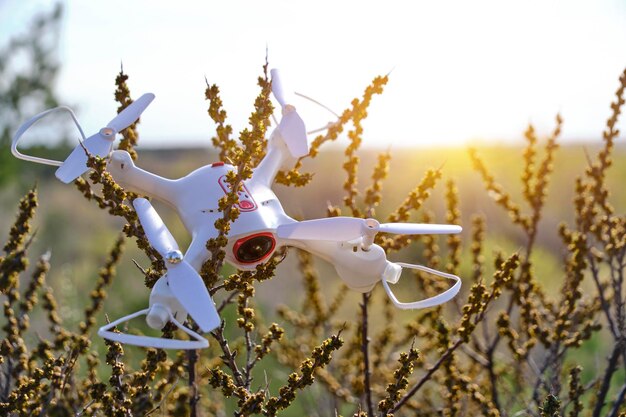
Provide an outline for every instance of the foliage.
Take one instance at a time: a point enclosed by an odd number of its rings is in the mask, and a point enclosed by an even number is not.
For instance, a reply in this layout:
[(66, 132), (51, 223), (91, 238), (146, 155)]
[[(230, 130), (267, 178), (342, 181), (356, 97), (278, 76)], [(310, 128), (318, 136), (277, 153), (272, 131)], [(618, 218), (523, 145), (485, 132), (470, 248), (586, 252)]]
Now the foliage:
[[(55, 57), (58, 44), (59, 25), (63, 10), (61, 4), (56, 4), (53, 9), (37, 16), (26, 32), (15, 37), (0, 51), (0, 187), (19, 178), (17, 171), (18, 162), (10, 153), (12, 135), (27, 115), (31, 115), (48, 108), (58, 106), (58, 97), (54, 89), (54, 85), (59, 69), (59, 64)], [(35, 154), (45, 151), (48, 156), (59, 157), (67, 153), (67, 145), (54, 146), (36, 145), (31, 148), (28, 153)], [(29, 66), (24, 69), (24, 62), (28, 62)]]
[[(225, 320), (211, 335), (211, 347), (201, 351), (179, 352), (150, 349), (125, 350), (119, 343), (106, 341), (106, 352), (101, 353), (92, 339), (97, 313), (102, 309), (126, 240), (131, 237), (152, 263), (141, 268), (149, 288), (163, 272), (162, 260), (146, 240), (130, 202), (135, 197), (114, 182), (101, 158), (90, 158), (91, 175), (75, 183), (81, 194), (100, 208), (124, 221), (123, 235), (114, 242), (77, 329), (63, 323), (54, 294), (46, 282), (50, 254), (41, 255), (32, 270), (28, 269), (28, 248), (34, 236), (31, 226), (37, 203), (35, 188), (23, 198), (0, 261), (0, 289), (5, 299), (3, 337), (0, 346), (0, 409), (3, 415), (175, 415), (328, 415), (383, 416), (394, 415), (583, 416), (616, 416), (625, 411), (626, 385), (621, 385), (626, 364), (624, 277), (626, 246), (626, 218), (611, 205), (607, 182), (626, 82), (626, 71), (622, 76), (600, 150), (575, 181), (574, 224), (563, 224), (554, 232), (562, 242), (562, 271), (550, 280), (562, 286), (559, 295), (545, 289), (547, 279), (536, 274), (537, 244), (562, 123), (558, 115), (554, 132), (542, 143), (531, 126), (526, 130), (519, 203), (515, 193), (498, 183), (476, 149), (469, 154), (489, 196), (510, 216), (511, 223), (524, 235), (525, 246), (509, 254), (499, 249), (487, 263), (490, 220), (476, 213), (464, 239), (450, 235), (441, 248), (432, 237), (380, 236), (377, 241), (390, 255), (399, 251), (463, 277), (466, 290), (454, 301), (440, 307), (407, 313), (396, 310), (380, 287), (362, 296), (359, 308), (352, 304), (346, 286), (337, 286), (329, 299), (320, 288), (320, 272), (311, 255), (300, 251), (281, 253), (252, 272), (238, 271), (223, 277), (224, 248), (231, 221), (237, 221), (237, 193), (233, 191), (219, 202), (224, 217), (214, 224), (221, 234), (207, 243), (211, 256), (200, 272)], [(357, 181), (363, 120), (373, 96), (382, 92), (388, 78), (378, 76), (326, 132), (314, 139), (310, 159), (317, 157), (321, 145), (337, 139), (345, 129), (349, 140), (345, 153), (344, 206), (328, 206), (328, 215), (368, 216), (379, 210), (392, 155), (381, 154), (372, 172), (370, 185), (361, 193)], [(266, 63), (258, 80), (260, 89), (249, 126), (234, 139), (215, 84), (206, 86), (209, 114), (218, 127), (213, 143), (239, 170), (227, 179), (236, 191), (264, 154), (272, 109)], [(303, 304), (278, 307), (278, 323), (266, 323), (254, 299), (257, 285), (274, 277), (278, 265), (288, 258), (296, 258), (305, 292)], [(443, 168), (427, 170), (406, 198), (386, 216), (390, 221), (435, 220), (425, 204), (444, 176)], [(599, 338), (609, 345), (607, 361), (597, 369), (586, 369), (574, 360)], [(430, 295), (446, 287), (420, 272), (400, 283), (402, 290)], [(460, 197), (454, 179), (445, 179), (445, 221), (461, 222)], [(312, 179), (302, 160), (279, 176), (281, 184), (305, 187)], [(121, 72), (115, 81), (120, 110), (131, 102), (127, 75)], [(131, 152), (139, 137), (136, 124), (124, 133), (123, 147)], [(49, 328), (33, 330), (30, 317), (42, 311)], [(171, 337), (175, 329), (166, 327), (164, 337)]]

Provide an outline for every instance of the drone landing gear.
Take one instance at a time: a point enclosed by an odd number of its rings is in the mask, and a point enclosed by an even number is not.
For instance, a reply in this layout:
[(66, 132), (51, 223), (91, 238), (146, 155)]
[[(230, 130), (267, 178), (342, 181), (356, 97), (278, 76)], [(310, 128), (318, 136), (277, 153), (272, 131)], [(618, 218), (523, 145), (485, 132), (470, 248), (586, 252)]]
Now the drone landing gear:
[[(459, 277), (455, 275), (442, 272), (424, 266), (404, 263), (394, 263), (387, 261), (387, 265), (381, 277), (382, 284), (390, 299), (398, 308), (405, 309), (419, 309), (437, 306), (446, 302), (455, 297), (461, 287), (461, 281)], [(413, 269), (418, 270), (449, 279), (455, 281), (453, 286), (439, 294), (432, 297), (417, 301), (407, 303), (398, 301), (395, 295), (389, 286), (389, 282), (394, 284), (398, 282), (403, 268)]]
[[(171, 292), (167, 283), (166, 276), (162, 276), (153, 287), (150, 299), (150, 307), (119, 319), (100, 328), (97, 335), (107, 339), (128, 344), (146, 347), (169, 349), (182, 349), (186, 350), (201, 349), (208, 347), (208, 340), (179, 322), (176, 317), (183, 319), (187, 317), (187, 313)], [(168, 339), (156, 337), (126, 334), (112, 331), (114, 327), (126, 322), (141, 315), (145, 315), (147, 324), (154, 329), (161, 330), (169, 321), (192, 338), (192, 340)]]
[(176, 320), (170, 313), (169, 317), (169, 321), (173, 322), (178, 328), (190, 336), (194, 340), (163, 339), (165, 338), (128, 334), (124, 333), (114, 332), (111, 329), (127, 321), (142, 315), (148, 315), (151, 309), (145, 309), (126, 316), (100, 328), (97, 334), (106, 339), (122, 343), (145, 347), (159, 348), (164, 349), (174, 349), (193, 350), (206, 348), (209, 344), (207, 340), (197, 333), (186, 327)]

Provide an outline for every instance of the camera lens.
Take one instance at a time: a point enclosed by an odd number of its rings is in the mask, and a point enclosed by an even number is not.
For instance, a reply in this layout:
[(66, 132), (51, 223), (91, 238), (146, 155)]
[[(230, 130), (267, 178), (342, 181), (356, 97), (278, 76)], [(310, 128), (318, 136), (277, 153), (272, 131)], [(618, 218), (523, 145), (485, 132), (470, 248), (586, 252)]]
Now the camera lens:
[(271, 253), (275, 246), (275, 240), (271, 234), (261, 234), (242, 239), (236, 242), (234, 249), (235, 256), (238, 261), (245, 263), (253, 263), (261, 260)]

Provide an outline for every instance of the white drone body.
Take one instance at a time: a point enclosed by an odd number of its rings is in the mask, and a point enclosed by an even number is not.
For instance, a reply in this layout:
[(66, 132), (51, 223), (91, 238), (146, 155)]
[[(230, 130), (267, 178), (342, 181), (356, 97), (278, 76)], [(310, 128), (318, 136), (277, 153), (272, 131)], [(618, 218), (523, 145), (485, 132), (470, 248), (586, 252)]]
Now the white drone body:
[[(206, 347), (208, 343), (202, 336), (182, 325), (189, 314), (203, 331), (207, 332), (219, 326), (221, 321), (214, 304), (198, 272), (205, 261), (211, 256), (206, 247), (207, 240), (218, 236), (214, 223), (223, 216), (217, 203), (231, 188), (226, 180), (228, 173), (237, 168), (222, 161), (204, 166), (177, 180), (167, 179), (137, 167), (127, 151), (119, 150), (111, 151), (115, 134), (135, 122), (155, 96), (147, 93), (123, 111), (99, 132), (81, 142), (63, 163), (22, 155), (17, 149), (17, 143), (25, 130), (55, 108), (36, 116), (24, 124), (15, 135), (12, 149), (15, 156), (36, 162), (60, 166), (55, 175), (67, 184), (87, 171), (87, 151), (108, 158), (107, 169), (116, 181), (126, 189), (162, 201), (175, 209), (193, 240), (183, 256), (174, 239), (148, 200), (139, 197), (133, 203), (148, 239), (166, 261), (167, 273), (157, 281), (152, 290), (149, 308), (130, 315), (102, 327), (99, 332), (101, 336), (125, 343), (162, 348), (193, 349)], [(231, 225), (225, 250), (227, 262), (241, 270), (254, 270), (256, 266), (269, 260), (277, 249), (286, 246), (296, 247), (309, 252), (331, 263), (348, 288), (361, 292), (369, 292), (378, 282), (382, 283), (390, 298), (399, 308), (412, 309), (438, 305), (453, 298), (460, 289), (461, 282), (458, 277), (421, 266), (387, 261), (385, 251), (373, 242), (377, 232), (409, 234), (445, 234), (462, 232), (461, 226), (402, 223), (380, 224), (375, 220), (346, 217), (328, 218), (298, 222), (287, 215), (271, 187), (279, 170), (308, 153), (307, 135), (304, 123), (292, 105), (287, 104), (278, 72), (272, 69), (272, 92), (282, 108), (282, 118), (270, 136), (266, 155), (240, 189), (238, 207), (240, 215)], [(399, 280), (403, 268), (418, 269), (454, 280), (453, 286), (437, 296), (411, 303), (397, 301), (388, 284)], [(114, 327), (134, 317), (145, 314), (149, 327), (161, 330), (169, 320), (189, 335), (193, 340), (176, 340), (126, 334), (110, 331)], [(59, 108), (69, 111), (78, 127), (76, 119), (69, 108)]]

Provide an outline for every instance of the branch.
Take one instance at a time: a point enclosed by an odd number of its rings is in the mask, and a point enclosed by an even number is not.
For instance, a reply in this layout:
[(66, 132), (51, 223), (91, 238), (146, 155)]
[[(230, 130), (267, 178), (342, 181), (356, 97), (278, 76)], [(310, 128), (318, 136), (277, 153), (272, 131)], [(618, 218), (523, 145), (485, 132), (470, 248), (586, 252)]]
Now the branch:
[(620, 407), (623, 403), (626, 395), (626, 384), (624, 384), (621, 389), (617, 398), (616, 399), (611, 412), (610, 417), (617, 417), (619, 413)]
[(228, 342), (224, 337), (223, 330), (224, 332), (225, 322), (222, 320), (221, 326), (217, 329), (210, 333), (218, 342), (224, 354), (220, 357), (224, 362), (231, 370), (236, 381), (238, 386), (244, 386), (244, 382), (242, 374), (237, 365), (235, 360), (236, 352), (231, 352)]
[(426, 373), (414, 387), (401, 398), (392, 410), (392, 414), (399, 410), (411, 397), (415, 395), (430, 378), (439, 368), (454, 352), (457, 348), (463, 344), (463, 339), (458, 339), (453, 345), (449, 347), (446, 351), (440, 358)]
[(605, 400), (608, 393), (610, 387), (610, 383), (613, 375), (616, 370), (617, 364), (621, 351), (620, 343), (616, 343), (614, 347), (613, 351), (609, 359), (609, 361), (601, 387), (599, 392), (597, 398), (594, 410), (592, 416), (595, 417), (599, 417), (603, 407), (605, 404)]
[(369, 360), (369, 354), (368, 349), (369, 345), (368, 328), (368, 305), (370, 297), (370, 293), (363, 293), (361, 306), (362, 316), (362, 324), (361, 350), (363, 354), (364, 368), (364, 383), (365, 387), (366, 403), (369, 416), (374, 416), (373, 407), (371, 385), (370, 378), (371, 374)]
[(199, 398), (198, 387), (196, 383), (196, 366), (198, 358), (198, 354), (197, 350), (190, 350), (187, 352), (188, 360), (188, 369), (189, 379), (188, 384), (190, 391), (189, 395), (190, 417), (197, 417), (198, 413), (197, 404), (198, 406)]

